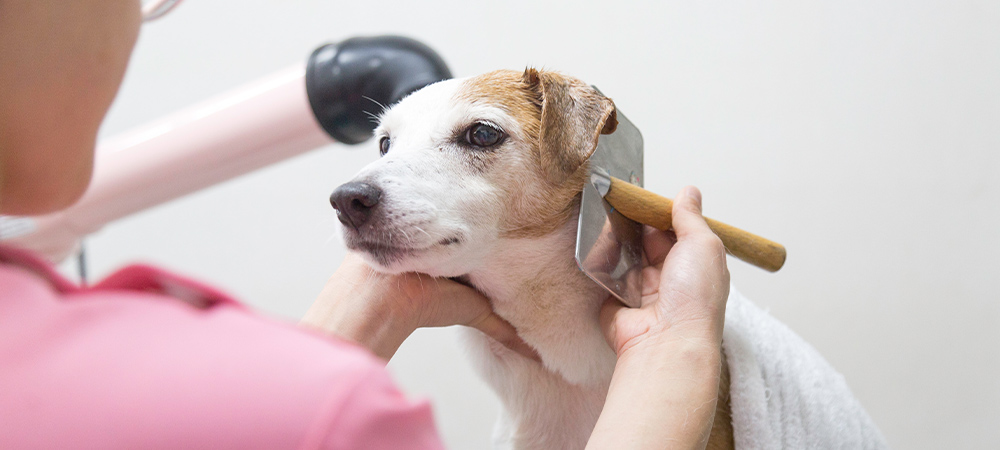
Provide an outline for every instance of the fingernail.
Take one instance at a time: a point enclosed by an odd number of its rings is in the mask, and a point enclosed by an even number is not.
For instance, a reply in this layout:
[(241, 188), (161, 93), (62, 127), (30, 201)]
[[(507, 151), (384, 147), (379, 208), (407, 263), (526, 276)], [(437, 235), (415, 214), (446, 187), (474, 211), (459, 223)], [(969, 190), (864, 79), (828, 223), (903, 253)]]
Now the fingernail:
[(700, 191), (696, 188), (692, 186), (688, 186), (686, 189), (686, 195), (692, 199), (700, 205), (702, 200)]

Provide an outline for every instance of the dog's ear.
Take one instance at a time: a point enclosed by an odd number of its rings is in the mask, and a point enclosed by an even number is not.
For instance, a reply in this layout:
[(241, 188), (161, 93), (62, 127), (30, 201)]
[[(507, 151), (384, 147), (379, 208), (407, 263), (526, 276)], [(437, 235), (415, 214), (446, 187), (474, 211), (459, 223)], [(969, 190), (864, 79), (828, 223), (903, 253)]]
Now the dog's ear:
[(548, 180), (556, 184), (561, 184), (581, 167), (596, 149), (599, 134), (611, 134), (617, 128), (616, 109), (612, 100), (600, 94), (593, 88), (577, 80), (553, 72), (541, 72), (529, 67), (523, 74), (522, 82), (527, 84), (541, 110), (541, 123), (539, 135), (540, 162)]

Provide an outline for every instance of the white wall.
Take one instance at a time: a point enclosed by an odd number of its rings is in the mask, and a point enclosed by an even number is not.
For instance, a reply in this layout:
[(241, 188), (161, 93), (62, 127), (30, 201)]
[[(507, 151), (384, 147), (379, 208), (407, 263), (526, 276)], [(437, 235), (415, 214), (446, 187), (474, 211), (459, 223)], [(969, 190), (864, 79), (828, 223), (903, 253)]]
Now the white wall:
[[(304, 59), (316, 45), (353, 36), (393, 33), (415, 37), (438, 49), (458, 76), (531, 65), (563, 71), (600, 86), (645, 133), (647, 187), (670, 197), (688, 183), (704, 191), (706, 214), (782, 242), (790, 250), (787, 267), (775, 275), (732, 261), (733, 280), (740, 289), (810, 341), (839, 369), (896, 448), (983, 448), (1000, 442), (1000, 300), (991, 285), (998, 268), (1000, 201), (1000, 4), (989, 1), (910, 1), (492, 2), (492, 6), (456, 1), (402, 2), (339, 2), (308, 0), (188, 0), (166, 19), (144, 27), (127, 79), (101, 135), (108, 136)], [(205, 279), (232, 292), (264, 312), (293, 320), (303, 313), (344, 254), (335, 215), (326, 201), (330, 192), (378, 154), (372, 142), (355, 148), (333, 145), (110, 225), (88, 241), (92, 269), (99, 275), (133, 260), (149, 261)], [(485, 448), (498, 403), (466, 366), (450, 330), (420, 331), (402, 348), (390, 367), (408, 392), (432, 397), (444, 436), (452, 448)]]

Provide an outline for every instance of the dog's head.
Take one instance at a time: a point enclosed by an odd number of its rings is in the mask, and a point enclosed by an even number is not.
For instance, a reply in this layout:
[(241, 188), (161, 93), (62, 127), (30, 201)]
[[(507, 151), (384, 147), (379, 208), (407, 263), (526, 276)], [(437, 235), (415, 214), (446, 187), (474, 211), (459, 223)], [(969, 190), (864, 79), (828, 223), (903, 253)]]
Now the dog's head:
[(613, 102), (579, 80), (551, 72), (528, 69), (523, 73), (502, 70), (471, 78), (439, 82), (416, 92), (383, 113), (375, 134), (383, 158), (365, 167), (352, 181), (337, 188), (330, 198), (344, 227), (347, 247), (363, 254), (376, 268), (388, 272), (417, 271), (439, 276), (458, 276), (474, 270), (490, 252), (503, 246), (503, 240), (544, 236), (570, 221), (589, 169), (587, 161), (596, 147), (599, 134), (612, 132), (617, 124)]

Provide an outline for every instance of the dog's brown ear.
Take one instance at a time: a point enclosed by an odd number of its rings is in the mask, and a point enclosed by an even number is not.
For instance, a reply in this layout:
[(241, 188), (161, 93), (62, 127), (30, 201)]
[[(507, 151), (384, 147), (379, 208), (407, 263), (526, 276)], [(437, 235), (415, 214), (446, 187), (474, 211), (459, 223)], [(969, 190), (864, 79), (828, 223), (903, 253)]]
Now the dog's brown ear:
[(600, 94), (594, 89), (578, 80), (550, 72), (541, 72), (529, 67), (524, 73), (522, 79), (536, 96), (541, 110), (541, 125), (539, 135), (540, 162), (550, 182), (561, 184), (581, 167), (596, 149), (599, 134), (611, 134), (617, 128), (616, 109), (612, 100)]

